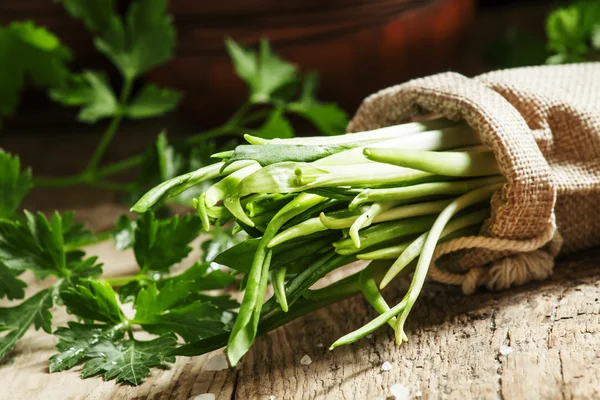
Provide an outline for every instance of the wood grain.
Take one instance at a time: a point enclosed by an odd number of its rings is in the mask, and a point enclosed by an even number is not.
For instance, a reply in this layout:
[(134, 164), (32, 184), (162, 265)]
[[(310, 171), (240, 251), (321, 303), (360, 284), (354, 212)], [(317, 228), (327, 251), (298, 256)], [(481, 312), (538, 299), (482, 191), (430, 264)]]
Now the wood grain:
[[(386, 328), (355, 344), (330, 351), (326, 349), (335, 339), (369, 321), (376, 315), (365, 301), (357, 297), (313, 313), (259, 339), (239, 368), (216, 372), (207, 370), (207, 360), (219, 353), (189, 358), (181, 358), (168, 370), (155, 370), (146, 382), (135, 388), (104, 381), (100, 378), (80, 379), (78, 369), (49, 375), (47, 359), (54, 353), (55, 338), (42, 332), (30, 331), (0, 366), (0, 399), (22, 400), (43, 399), (189, 399), (204, 393), (214, 393), (217, 399), (307, 399), (376, 399), (389, 397), (391, 384), (401, 384), (407, 388), (411, 398), (432, 399), (583, 399), (600, 398), (600, 250), (593, 250), (560, 260), (552, 280), (498, 293), (482, 292), (466, 297), (453, 289), (435, 284), (427, 285), (408, 322), (409, 343), (399, 347), (394, 344), (391, 329)], [(91, 247), (88, 252), (101, 256), (108, 275), (127, 274), (135, 269), (132, 254), (114, 252), (111, 242)], [(80, 215), (95, 215), (97, 221), (112, 220), (122, 211), (121, 206), (105, 206), (81, 210)], [(57, 311), (54, 321), (54, 327), (65, 324), (67, 315)], [(403, 291), (397, 289), (385, 294), (390, 301), (398, 300)], [(309, 366), (299, 362), (305, 354), (313, 360)], [(382, 371), (381, 366), (386, 360), (392, 364), (391, 371)], [(503, 356), (500, 351), (501, 346), (508, 346), (512, 352)], [(39, 286), (30, 279), (30, 291), (38, 290)]]

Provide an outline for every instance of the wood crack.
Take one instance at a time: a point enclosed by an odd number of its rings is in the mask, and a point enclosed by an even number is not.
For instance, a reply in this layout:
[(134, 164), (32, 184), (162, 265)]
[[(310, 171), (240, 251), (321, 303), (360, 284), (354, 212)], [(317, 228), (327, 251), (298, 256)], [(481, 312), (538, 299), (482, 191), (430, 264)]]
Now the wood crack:
[(231, 400), (235, 400), (237, 398), (236, 395), (237, 390), (241, 372), (238, 370), (235, 372), (235, 376), (233, 380), (233, 386), (231, 394)]
[(561, 379), (561, 390), (562, 400), (566, 399), (566, 392), (565, 394), (566, 389), (566, 385), (563, 367), (562, 353), (559, 349), (558, 354), (559, 360), (559, 364)]

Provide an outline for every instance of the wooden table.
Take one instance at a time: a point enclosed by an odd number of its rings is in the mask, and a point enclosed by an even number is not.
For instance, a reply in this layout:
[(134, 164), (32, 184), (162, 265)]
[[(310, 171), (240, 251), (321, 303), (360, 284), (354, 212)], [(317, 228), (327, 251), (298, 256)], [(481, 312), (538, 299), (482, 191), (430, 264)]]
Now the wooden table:
[[(362, 325), (377, 315), (363, 299), (356, 297), (313, 313), (259, 339), (239, 368), (214, 371), (214, 357), (222, 357), (220, 352), (198, 357), (181, 358), (168, 370), (155, 370), (146, 382), (137, 387), (120, 385), (97, 378), (81, 380), (77, 369), (57, 374), (48, 374), (48, 358), (54, 353), (55, 337), (31, 330), (0, 365), (0, 399), (14, 400), (55, 399), (192, 399), (201, 394), (212, 393), (218, 399), (329, 399), (381, 399), (391, 396), (391, 386), (409, 398), (434, 399), (600, 399), (600, 250), (593, 250), (560, 260), (551, 280), (497, 293), (479, 292), (471, 296), (464, 296), (454, 289), (434, 284), (427, 285), (408, 321), (409, 342), (401, 347), (395, 346), (391, 329), (385, 328), (353, 345), (327, 351), (328, 345), (342, 335)], [(63, 175), (79, 170), (97, 143), (97, 132), (84, 126), (41, 128), (33, 126), (3, 134), (0, 145), (22, 156), (24, 163), (33, 166), (35, 173)], [(33, 209), (77, 209), (79, 218), (88, 221), (95, 230), (107, 229), (125, 209), (112, 193), (84, 188), (73, 188), (61, 191), (37, 189), (26, 201), (26, 207)], [(546, 13), (540, 7), (524, 10), (514, 7), (503, 12), (496, 10), (479, 20), (479, 35), (475, 35), (472, 52), (480, 54), (484, 38), (510, 22), (525, 25)], [(150, 121), (125, 128), (108, 155), (109, 160), (117, 160), (142, 150), (162, 127), (171, 123)], [(89, 251), (100, 256), (109, 275), (125, 274), (135, 266), (131, 253), (115, 253), (110, 242), (92, 247)], [(460, 62), (464, 73), (475, 73), (477, 69), (469, 56)], [(66, 313), (56, 313), (53, 326), (65, 325)], [(393, 289), (385, 293), (390, 301), (398, 300), (402, 293)], [(177, 120), (176, 125), (186, 132), (191, 125)], [(313, 361), (309, 366), (299, 362), (306, 354)], [(382, 371), (385, 361), (391, 364), (391, 371)], [(35, 291), (37, 285), (31, 278), (29, 291)]]
[[(215, 360), (208, 362), (212, 357), (222, 357), (222, 351), (199, 357), (181, 358), (168, 370), (155, 370), (146, 382), (136, 388), (103, 381), (100, 377), (81, 380), (78, 369), (49, 375), (47, 359), (54, 353), (55, 338), (42, 332), (30, 331), (0, 366), (0, 398), (14, 400), (55, 399), (192, 399), (200, 394), (211, 393), (218, 399), (311, 399), (383, 399), (390, 394), (390, 386), (401, 384), (408, 398), (437, 399), (600, 399), (600, 249), (579, 254), (560, 261), (551, 280), (497, 293), (482, 292), (466, 297), (453, 289), (434, 284), (427, 285), (408, 322), (409, 342), (401, 347), (395, 345), (391, 329), (387, 327), (352, 345), (328, 351), (327, 346), (342, 335), (366, 323), (376, 315), (368, 304), (359, 296), (310, 314), (259, 339), (238, 368), (214, 371)], [(132, 273), (135, 264), (131, 253), (116, 253), (110, 242), (91, 247), (89, 253), (100, 255), (108, 275)], [(116, 206), (86, 210), (112, 220), (121, 210)], [(67, 317), (64, 312), (55, 313), (54, 326), (64, 325)], [(398, 301), (401, 293), (397, 288), (386, 293), (388, 299)], [(313, 362), (303, 366), (301, 360), (307, 354)], [(381, 367), (387, 360), (392, 369), (384, 372)], [(30, 290), (37, 290), (35, 282), (30, 278)]]

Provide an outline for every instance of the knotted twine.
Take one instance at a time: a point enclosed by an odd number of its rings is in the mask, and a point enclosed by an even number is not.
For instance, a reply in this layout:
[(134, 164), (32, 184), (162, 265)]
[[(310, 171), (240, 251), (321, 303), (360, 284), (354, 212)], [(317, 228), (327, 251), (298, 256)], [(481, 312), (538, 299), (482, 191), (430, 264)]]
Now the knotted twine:
[(491, 217), (484, 223), (478, 236), (458, 238), (441, 244), (437, 247), (428, 277), (437, 281), (461, 286), (464, 293), (470, 294), (479, 286), (486, 286), (490, 289), (503, 289), (530, 281), (544, 279), (551, 275), (556, 256), (599, 245), (600, 241), (600, 63), (570, 65), (530, 67), (491, 72), (474, 78), (468, 78), (456, 73), (444, 73), (414, 80), (381, 91), (365, 99), (347, 128), (349, 133), (405, 123), (424, 115), (437, 114), (452, 120), (464, 120), (479, 134), (482, 142), (492, 149), (507, 183), (491, 200)]

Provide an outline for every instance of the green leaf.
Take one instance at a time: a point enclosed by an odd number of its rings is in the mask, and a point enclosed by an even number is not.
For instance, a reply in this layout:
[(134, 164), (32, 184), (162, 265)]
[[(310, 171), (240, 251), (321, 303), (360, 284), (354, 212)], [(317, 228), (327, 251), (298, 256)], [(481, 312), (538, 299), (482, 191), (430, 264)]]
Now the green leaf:
[(256, 53), (241, 46), (233, 40), (229, 38), (225, 39), (226, 48), (233, 63), (234, 68), (238, 76), (248, 83), (250, 87), (256, 79), (258, 68)]
[(298, 71), (296, 66), (281, 59), (273, 53), (267, 40), (262, 40), (258, 54), (250, 50), (244, 48), (231, 39), (226, 39), (226, 46), (232, 60), (237, 74), (248, 84), (250, 91), (250, 101), (256, 103), (262, 103), (269, 102), (277, 98), (277, 94), (288, 86), (293, 85), (299, 80)]
[(10, 300), (17, 299), (23, 299), (25, 296), (24, 288), (28, 285), (17, 277), (20, 272), (9, 269), (0, 261), (0, 298), (6, 297)]
[(117, 302), (116, 295), (112, 288), (108, 283), (92, 280), (82, 280), (78, 284), (68, 287), (59, 293), (65, 305), (70, 312), (82, 318), (95, 321), (99, 321), (117, 324), (125, 320)]
[(163, 63), (171, 58), (175, 43), (175, 32), (171, 17), (167, 15), (167, 0), (135, 0), (129, 8), (125, 25), (119, 17), (113, 16), (102, 32), (100, 37), (96, 38), (95, 44), (99, 51), (103, 52), (119, 69), (125, 78), (130, 79), (138, 77), (154, 67)]
[(61, 44), (58, 38), (44, 28), (35, 26), (30, 20), (23, 22), (14, 22), (7, 26), (0, 28), (0, 59), (5, 60), (0, 65), (0, 117), (12, 115), (20, 100), (20, 92), (27, 81), (38, 88), (54, 87), (62, 84), (70, 74), (66, 64), (72, 59), (71, 51)]
[(215, 226), (210, 232), (212, 237), (202, 242), (201, 247), (202, 252), (201, 261), (204, 262), (212, 262), (217, 255), (240, 242), (239, 238), (232, 234), (231, 228), (227, 229), (217, 226)]
[(32, 324), (38, 329), (41, 328), (49, 334), (51, 331), (51, 323), (52, 315), (49, 310), (52, 306), (52, 298), (50, 288), (42, 291), (15, 307), (9, 308), (0, 308), (0, 332), (5, 331), (9, 331), (4, 336), (0, 337), (0, 360), (4, 357), (8, 351), (12, 349), (20, 338), (24, 335)]
[(125, 114), (128, 118), (135, 119), (140, 119), (161, 116), (175, 109), (179, 103), (182, 96), (181, 92), (165, 89), (161, 89), (153, 84), (146, 84), (133, 99), (130, 104), (125, 107)]
[(55, 348), (61, 353), (52, 356), (50, 359), (49, 373), (59, 372), (68, 369), (78, 364), (88, 357), (88, 352), (98, 343), (100, 339), (105, 339), (111, 341), (122, 339), (123, 335), (122, 331), (109, 325), (85, 324), (69, 321), (68, 327), (60, 327), (53, 333), (59, 340)]
[(133, 247), (135, 235), (136, 222), (131, 220), (127, 215), (122, 215), (118, 220), (113, 234), (113, 238), (115, 242), (116, 249), (120, 251)]
[(145, 273), (150, 271), (163, 272), (168, 272), (170, 267), (184, 259), (192, 249), (188, 244), (198, 236), (201, 228), (201, 221), (197, 216), (193, 215), (177, 216), (164, 220), (157, 220), (152, 213), (145, 213), (139, 218), (135, 232), (135, 239), (134, 250), (135, 256), (141, 271)]
[(82, 20), (91, 32), (99, 32), (106, 28), (110, 22), (110, 19), (116, 15), (115, 4), (115, 0), (62, 0), (63, 5), (73, 18), (83, 19)]
[(287, 110), (300, 115), (310, 121), (318, 128), (320, 132), (326, 135), (339, 135), (344, 133), (349, 120), (347, 113), (334, 103), (325, 103), (319, 102), (316, 98), (316, 89), (318, 85), (318, 79), (316, 73), (309, 73), (304, 80), (300, 101), (289, 104)]
[(271, 114), (265, 123), (259, 128), (257, 133), (259, 137), (264, 138), (270, 139), (275, 138), (289, 138), (294, 136), (294, 131), (290, 124), (284, 116), (282, 110), (274, 110)]
[(9, 219), (13, 218), (23, 199), (33, 186), (32, 181), (31, 170), (29, 169), (22, 171), (19, 156), (13, 156), (0, 148), (0, 218), (4, 218)]
[(161, 180), (167, 180), (178, 176), (184, 164), (184, 158), (181, 154), (177, 153), (173, 147), (168, 142), (165, 132), (164, 131), (160, 133), (156, 143), (156, 147), (158, 158), (158, 162)]
[(105, 74), (100, 72), (87, 71), (80, 75), (74, 75), (68, 84), (62, 87), (50, 90), (50, 95), (53, 100), (67, 106), (82, 106), (77, 118), (82, 122), (93, 123), (101, 119), (114, 116), (118, 111), (119, 107), (117, 99)]
[(234, 319), (234, 313), (228, 310), (224, 310), (208, 302), (196, 302), (178, 306), (194, 288), (193, 282), (172, 281), (163, 286), (159, 291), (156, 285), (151, 285), (141, 290), (138, 295), (135, 303), (136, 311), (134, 322), (143, 326), (147, 331), (157, 334), (163, 334), (171, 332), (175, 332), (188, 342), (212, 336), (226, 331), (231, 327), (231, 323)]
[(588, 56), (590, 48), (594, 41), (593, 36), (597, 26), (600, 24), (600, 3), (596, 1), (578, 1), (566, 7), (558, 9), (553, 12), (548, 16), (546, 27), (549, 49), (559, 54), (549, 58), (549, 63), (576, 62), (585, 61)]
[(81, 243), (87, 243), (93, 236), (90, 230), (86, 228), (84, 224), (80, 223), (75, 223), (75, 216), (74, 212), (68, 211), (63, 213), (61, 218), (62, 220), (61, 224), (62, 226), (63, 240), (65, 245), (72, 248), (79, 247)]
[(85, 254), (80, 251), (67, 251), (65, 246), (71, 244), (88, 233), (81, 225), (73, 223), (73, 213), (66, 213), (63, 218), (56, 212), (49, 221), (43, 213), (33, 214), (25, 211), (25, 219), (12, 221), (6, 220), (0, 220), (0, 260), (9, 268), (16, 271), (31, 270), (41, 278), (51, 274), (62, 277), (87, 275), (99, 272), (99, 266), (95, 264), (96, 258), (83, 259)]
[(150, 368), (164, 364), (175, 362), (175, 357), (170, 355), (175, 348), (177, 342), (174, 334), (168, 334), (153, 340), (147, 341), (129, 340), (119, 343), (103, 338), (87, 350), (86, 354), (89, 359), (84, 365), (81, 377), (86, 378), (103, 373), (106, 380), (115, 379), (119, 382), (123, 382), (133, 385), (139, 385), (150, 373)]
[(205, 263), (196, 263), (191, 266), (182, 273), (174, 276), (163, 279), (157, 283), (159, 290), (164, 285), (172, 281), (179, 283), (180, 282), (190, 282), (194, 291), (200, 291), (222, 289), (231, 284), (236, 279), (218, 267), (214, 267), (208, 263), (204, 262)]
[(598, 21), (592, 30), (592, 36), (591, 41), (592, 47), (596, 50), (600, 50), (600, 21)]

